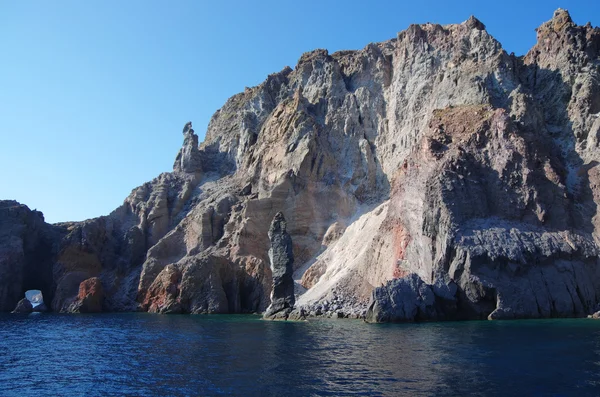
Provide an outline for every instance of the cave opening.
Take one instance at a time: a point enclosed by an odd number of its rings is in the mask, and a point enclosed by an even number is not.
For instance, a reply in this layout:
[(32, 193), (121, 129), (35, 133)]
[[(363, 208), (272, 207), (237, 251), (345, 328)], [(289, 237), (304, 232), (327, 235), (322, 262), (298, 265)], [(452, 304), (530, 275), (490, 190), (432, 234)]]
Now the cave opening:
[(28, 290), (25, 292), (25, 296), (27, 300), (31, 303), (32, 307), (35, 308), (41, 305), (44, 305), (44, 303), (42, 291), (33, 289), (34, 290)]

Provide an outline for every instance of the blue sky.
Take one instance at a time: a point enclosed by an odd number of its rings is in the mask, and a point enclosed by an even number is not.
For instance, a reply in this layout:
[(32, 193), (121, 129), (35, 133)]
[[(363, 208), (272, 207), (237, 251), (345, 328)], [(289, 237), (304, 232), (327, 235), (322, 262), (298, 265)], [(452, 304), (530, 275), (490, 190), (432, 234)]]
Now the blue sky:
[(388, 40), (412, 23), (460, 23), (473, 14), (482, 21), (508, 52), (523, 54), (535, 43), (535, 28), (550, 18), (557, 7), (567, 8), (577, 24), (600, 24), (600, 1), (510, 1), (496, 2), (474, 1), (289, 1), (140, 1), (87, 0), (83, 1), (0, 1), (0, 199), (14, 199), (42, 211), (49, 222), (80, 220), (106, 214), (121, 204), (133, 188), (172, 168), (173, 161), (182, 142), (181, 128), (190, 119), (201, 140), (211, 115), (232, 95), (258, 84), (269, 74), (294, 65), (302, 53), (317, 48), (326, 48), (331, 51), (362, 48), (370, 42)]

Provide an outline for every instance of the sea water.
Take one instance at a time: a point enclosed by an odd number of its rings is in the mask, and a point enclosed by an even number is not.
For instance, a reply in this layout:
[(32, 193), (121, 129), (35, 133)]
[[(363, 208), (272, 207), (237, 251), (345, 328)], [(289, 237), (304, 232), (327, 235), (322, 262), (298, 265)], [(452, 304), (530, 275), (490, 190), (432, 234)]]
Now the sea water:
[(600, 396), (600, 321), (583, 319), (569, 320), (494, 321), (375, 325), (356, 320), (314, 320), (306, 322), (269, 322), (253, 316), (117, 314), (75, 315), (45, 314), (21, 315), (1, 314), (0, 319), (0, 396), (386, 396)]

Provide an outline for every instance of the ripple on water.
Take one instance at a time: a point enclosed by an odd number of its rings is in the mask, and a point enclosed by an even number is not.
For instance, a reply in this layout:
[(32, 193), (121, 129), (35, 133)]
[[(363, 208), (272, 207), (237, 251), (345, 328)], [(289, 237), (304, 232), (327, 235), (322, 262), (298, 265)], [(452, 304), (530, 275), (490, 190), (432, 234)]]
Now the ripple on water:
[(68, 315), (45, 314), (36, 316), (0, 315), (0, 396), (69, 395), (101, 396), (108, 395), (143, 396), (233, 395), (246, 396), (356, 396), (555, 395), (600, 395), (600, 322), (581, 320), (565, 320), (387, 325), (368, 325), (358, 321), (323, 320), (298, 323), (265, 322), (254, 316), (165, 316), (140, 314)]

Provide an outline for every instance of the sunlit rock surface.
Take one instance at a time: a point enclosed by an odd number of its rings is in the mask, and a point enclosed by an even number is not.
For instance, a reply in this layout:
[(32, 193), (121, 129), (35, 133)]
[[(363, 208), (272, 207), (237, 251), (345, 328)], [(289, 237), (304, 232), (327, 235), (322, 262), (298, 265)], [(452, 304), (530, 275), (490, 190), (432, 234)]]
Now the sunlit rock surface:
[(270, 297), (271, 303), (264, 314), (264, 318), (275, 319), (287, 319), (294, 306), (295, 300), (294, 290), (293, 269), (294, 260), (293, 251), (293, 246), (291, 238), (287, 232), (287, 224), (283, 214), (280, 212), (276, 214), (271, 223), (268, 234), (271, 246), (269, 250), (270, 269), (272, 274), (273, 286)]
[[(537, 29), (538, 42), (524, 58), (508, 54), (473, 16), (463, 23), (442, 26), (435, 24), (413, 25), (390, 40), (353, 51), (316, 50), (302, 55), (293, 69), (288, 67), (267, 77), (264, 82), (230, 98), (212, 117), (202, 144), (189, 123), (184, 126), (183, 143), (172, 170), (133, 190), (122, 205), (107, 216), (81, 222), (45, 225), (39, 213), (27, 212), (16, 202), (2, 202), (0, 272), (0, 309), (11, 311), (22, 296), (24, 286), (41, 289), (55, 311), (68, 311), (79, 296), (81, 283), (95, 277), (102, 287), (102, 308), (109, 311), (140, 310), (167, 313), (233, 313), (264, 312), (270, 304), (274, 278), (269, 259), (269, 226), (276, 213), (283, 213), (292, 243), (295, 307), (315, 316), (362, 317), (383, 293), (401, 296), (402, 308), (414, 307), (405, 299), (416, 286), (456, 285), (452, 318), (494, 319), (581, 316), (591, 313), (600, 299), (600, 267), (598, 261), (598, 204), (600, 200), (600, 70), (600, 28), (575, 25), (566, 10), (557, 10), (552, 19)], [(439, 312), (418, 305), (416, 319), (439, 319)], [(50, 291), (22, 280), (29, 274), (38, 274)], [(46, 227), (51, 239), (30, 239)], [(45, 272), (22, 271), (36, 262)], [(428, 292), (413, 297), (429, 302)], [(378, 309), (379, 319), (392, 318)], [(380, 300), (380, 308), (395, 306)], [(32, 252), (44, 261), (33, 261)]]

